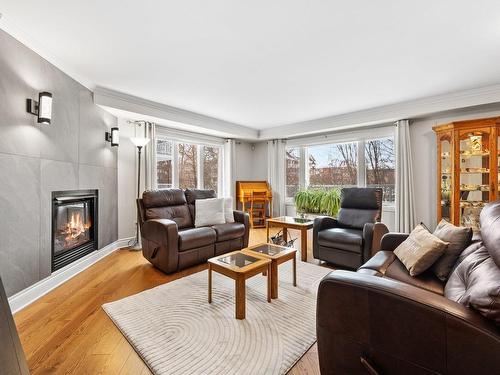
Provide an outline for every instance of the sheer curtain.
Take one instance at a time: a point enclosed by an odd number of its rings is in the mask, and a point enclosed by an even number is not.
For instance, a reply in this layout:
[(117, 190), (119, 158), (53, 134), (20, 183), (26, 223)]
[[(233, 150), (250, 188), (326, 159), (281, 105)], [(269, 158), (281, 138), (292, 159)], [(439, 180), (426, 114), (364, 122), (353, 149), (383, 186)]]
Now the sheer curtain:
[(155, 151), (156, 143), (156, 127), (155, 123), (150, 122), (146, 122), (145, 127), (145, 137), (151, 140), (145, 147), (144, 153), (145, 163), (145, 176), (144, 174), (145, 181), (145, 185), (144, 183), (145, 190), (152, 190), (157, 188), (156, 169), (156, 155)]
[(400, 120), (396, 122), (396, 190), (395, 203), (396, 207), (395, 212), (395, 231), (409, 233), (414, 229), (416, 223), (415, 204), (412, 164), (412, 157), (410, 137), (409, 120)]
[(285, 215), (285, 156), (286, 140), (276, 140), (268, 141), (268, 181), (271, 187), (273, 195), (273, 211), (272, 216), (281, 216)]
[(235, 203), (235, 156), (235, 139), (226, 139), (224, 145), (224, 156), (223, 161), (224, 165), (223, 170), (223, 197), (233, 197), (233, 208)]

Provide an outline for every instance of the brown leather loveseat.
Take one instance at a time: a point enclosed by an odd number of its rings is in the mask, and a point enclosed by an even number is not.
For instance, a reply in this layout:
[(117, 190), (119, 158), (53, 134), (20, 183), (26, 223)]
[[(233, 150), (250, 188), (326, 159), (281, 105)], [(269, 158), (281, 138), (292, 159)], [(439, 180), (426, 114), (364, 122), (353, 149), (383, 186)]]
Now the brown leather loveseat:
[(216, 224), (215, 226), (194, 228), (195, 212), (195, 199), (216, 198), (214, 190), (199, 190), (163, 189), (154, 191), (145, 191), (141, 199), (137, 199), (138, 217), (141, 233), (143, 255), (156, 267), (166, 273), (172, 273), (203, 262), (214, 256), (248, 247), (249, 231), (249, 215), (240, 211), (233, 211), (235, 223)]
[(500, 200), (484, 207), (480, 215), (481, 235), (475, 237), (456, 262), (447, 282), (442, 282), (430, 271), (413, 278), (392, 251), (408, 236), (404, 234), (388, 233), (382, 238), (380, 251), (355, 272), (343, 271), (333, 271), (321, 281), (318, 292), (317, 309), (317, 335), (321, 374), (500, 374)]

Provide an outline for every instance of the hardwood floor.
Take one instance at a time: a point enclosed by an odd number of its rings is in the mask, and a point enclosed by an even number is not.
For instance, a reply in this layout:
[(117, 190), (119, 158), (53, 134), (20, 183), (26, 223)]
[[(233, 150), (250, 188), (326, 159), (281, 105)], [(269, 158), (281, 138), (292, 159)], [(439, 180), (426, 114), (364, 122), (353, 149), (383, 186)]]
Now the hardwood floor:
[[(15, 319), (27, 360), (32, 374), (151, 374), (148, 368), (101, 308), (101, 305), (206, 269), (207, 265), (201, 265), (170, 275), (166, 275), (152, 267), (143, 257), (141, 253), (122, 249), (113, 253), (16, 314)], [(319, 374), (316, 344), (314, 345), (293, 368), (288, 374)], [(265, 229), (251, 230), (250, 245), (265, 242)], [(298, 232), (290, 230), (290, 238), (298, 238)], [(309, 244), (307, 248), (312, 249), (310, 236), (312, 231), (309, 231)], [(319, 264), (312, 260), (311, 249), (309, 255), (309, 262)], [(296, 247), (300, 247), (300, 238), (296, 243)]]

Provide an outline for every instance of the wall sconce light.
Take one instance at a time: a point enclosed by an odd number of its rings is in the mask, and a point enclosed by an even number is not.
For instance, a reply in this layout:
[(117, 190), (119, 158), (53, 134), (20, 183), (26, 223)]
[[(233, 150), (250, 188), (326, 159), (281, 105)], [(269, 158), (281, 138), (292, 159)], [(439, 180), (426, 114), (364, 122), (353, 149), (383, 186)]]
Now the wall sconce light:
[(110, 132), (106, 132), (105, 135), (105, 139), (106, 141), (111, 143), (111, 146), (119, 146), (119, 129), (118, 127), (114, 127), (110, 129)]
[(39, 95), (39, 99), (40, 100), (36, 101), (32, 99), (27, 99), (27, 112), (36, 116), (37, 116), (37, 122), (39, 123), (50, 124), (52, 116), (52, 94), (48, 92), (40, 92)]

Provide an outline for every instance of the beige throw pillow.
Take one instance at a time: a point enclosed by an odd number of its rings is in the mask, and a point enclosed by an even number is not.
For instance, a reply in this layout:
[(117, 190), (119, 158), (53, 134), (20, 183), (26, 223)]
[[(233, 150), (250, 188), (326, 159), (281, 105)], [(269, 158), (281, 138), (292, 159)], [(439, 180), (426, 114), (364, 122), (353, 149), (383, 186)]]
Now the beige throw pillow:
[(424, 226), (419, 224), (410, 234), (408, 238), (397, 247), (394, 251), (394, 253), (397, 257), (405, 266), (408, 270), (411, 276), (416, 276), (423, 272), (433, 265), (434, 263), (444, 252), (448, 243), (441, 240), (429, 232)]

